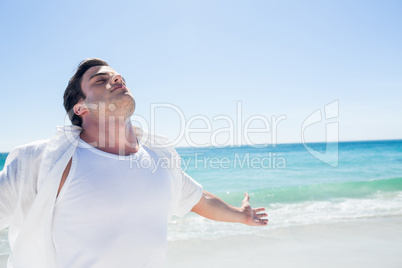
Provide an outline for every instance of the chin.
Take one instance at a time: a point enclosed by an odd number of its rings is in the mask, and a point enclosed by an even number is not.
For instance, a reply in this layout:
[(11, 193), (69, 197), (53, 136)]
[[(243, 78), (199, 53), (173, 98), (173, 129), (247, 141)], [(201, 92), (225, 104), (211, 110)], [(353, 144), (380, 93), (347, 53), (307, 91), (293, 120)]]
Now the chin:
[(113, 104), (116, 109), (112, 111), (111, 109), (109, 113), (131, 116), (134, 112), (136, 105), (135, 100), (131, 94), (123, 94), (125, 95), (121, 96), (117, 99), (112, 100), (109, 104), (109, 106)]

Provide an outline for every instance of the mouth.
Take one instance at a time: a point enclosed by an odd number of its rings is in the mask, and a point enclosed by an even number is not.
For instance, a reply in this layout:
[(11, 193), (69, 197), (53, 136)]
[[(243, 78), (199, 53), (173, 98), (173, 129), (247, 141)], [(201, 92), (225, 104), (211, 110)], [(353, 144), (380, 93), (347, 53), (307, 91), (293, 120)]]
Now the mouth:
[(116, 86), (112, 88), (111, 92), (112, 92), (116, 90), (121, 89), (127, 90), (126, 86), (122, 85), (116, 85)]

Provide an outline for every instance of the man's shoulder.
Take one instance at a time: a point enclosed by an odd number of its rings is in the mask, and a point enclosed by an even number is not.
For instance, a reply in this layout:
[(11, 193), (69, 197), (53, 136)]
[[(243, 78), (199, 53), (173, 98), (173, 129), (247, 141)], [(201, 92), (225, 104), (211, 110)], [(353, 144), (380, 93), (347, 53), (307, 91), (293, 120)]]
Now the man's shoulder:
[(49, 140), (39, 140), (31, 142), (30, 142), (16, 147), (13, 149), (21, 153), (29, 154), (33, 154), (38, 153), (43, 151), (47, 144)]
[(29, 155), (30, 156), (34, 158), (39, 159), (47, 144), (48, 140), (39, 140), (37, 141), (31, 142), (26, 144), (20, 145), (16, 147), (8, 154), (5, 165), (7, 165), (15, 161), (20, 161), (17, 159), (19, 159), (23, 156)]
[(28, 154), (31, 155), (40, 155), (44, 150), (49, 140), (38, 140), (36, 141), (35, 141), (20, 145), (14, 148), (9, 154), (9, 158), (14, 158), (19, 156)]
[[(166, 136), (161, 135), (149, 132), (135, 126), (134, 128), (136, 134), (139, 139), (141, 144), (146, 147), (150, 150), (154, 152), (157, 156), (167, 161), (171, 161), (171, 168), (176, 166), (180, 167), (180, 158), (175, 148), (175, 142), (171, 140)], [(174, 163), (179, 160), (178, 164)]]

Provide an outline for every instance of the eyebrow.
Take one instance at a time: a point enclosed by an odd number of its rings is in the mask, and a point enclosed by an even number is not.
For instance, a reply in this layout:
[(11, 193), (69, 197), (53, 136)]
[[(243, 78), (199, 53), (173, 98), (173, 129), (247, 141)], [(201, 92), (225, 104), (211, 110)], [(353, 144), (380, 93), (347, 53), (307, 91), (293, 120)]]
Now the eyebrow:
[(109, 75), (109, 73), (103, 73), (105, 72), (101, 73), (97, 73), (91, 76), (89, 80), (90, 80), (95, 77), (101, 75)]
[[(91, 76), (89, 80), (89, 81), (93, 78), (97, 76), (104, 75), (108, 75), (111, 73), (107, 73), (103, 72), (104, 73), (97, 73)], [(122, 79), (125, 83), (126, 82), (123, 76)]]

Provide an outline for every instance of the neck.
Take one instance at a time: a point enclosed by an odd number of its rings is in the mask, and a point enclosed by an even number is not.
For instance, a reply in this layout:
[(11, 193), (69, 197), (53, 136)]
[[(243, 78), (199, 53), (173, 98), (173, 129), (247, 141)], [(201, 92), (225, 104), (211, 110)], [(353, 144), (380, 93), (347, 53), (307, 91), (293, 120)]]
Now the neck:
[(111, 121), (105, 120), (102, 122), (98, 119), (96, 123), (92, 122), (83, 122), (82, 126), (83, 130), (80, 135), (81, 139), (94, 147), (106, 152), (118, 155), (128, 155), (136, 153), (139, 149), (139, 146), (137, 142), (137, 138), (134, 132), (134, 130), (129, 117), (124, 121), (122, 117), (117, 123), (116, 120)]

